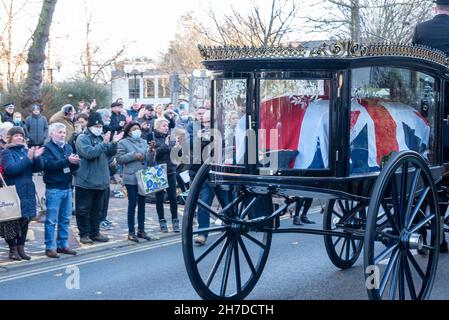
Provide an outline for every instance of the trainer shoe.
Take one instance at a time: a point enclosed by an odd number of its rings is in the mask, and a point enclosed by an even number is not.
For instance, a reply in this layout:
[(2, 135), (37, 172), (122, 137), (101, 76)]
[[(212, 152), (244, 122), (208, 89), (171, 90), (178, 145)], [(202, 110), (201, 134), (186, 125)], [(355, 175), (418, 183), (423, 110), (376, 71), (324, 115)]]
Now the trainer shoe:
[(172, 222), (173, 232), (178, 233), (180, 232), (179, 219), (173, 219)]
[(205, 236), (204, 235), (200, 235), (198, 236), (197, 236), (195, 240), (195, 244), (199, 245), (197, 246), (201, 246), (205, 245), (207, 240)]
[(168, 228), (167, 223), (165, 219), (163, 219), (159, 221), (160, 223), (160, 229), (162, 233), (168, 233)]

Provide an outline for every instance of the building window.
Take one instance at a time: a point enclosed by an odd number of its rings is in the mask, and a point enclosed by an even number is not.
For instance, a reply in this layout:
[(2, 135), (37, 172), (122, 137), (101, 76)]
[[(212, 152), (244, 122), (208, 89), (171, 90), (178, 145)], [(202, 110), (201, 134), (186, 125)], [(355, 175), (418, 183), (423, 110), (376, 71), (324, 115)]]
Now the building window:
[(159, 85), (158, 90), (158, 98), (170, 98), (170, 82), (168, 78), (159, 78), (158, 85)]
[(133, 79), (129, 79), (129, 99), (139, 99), (140, 97), (140, 79), (136, 79), (132, 78)]
[(144, 98), (146, 99), (151, 98), (149, 99), (154, 99), (155, 97), (155, 88), (154, 79), (146, 79), (145, 81)]

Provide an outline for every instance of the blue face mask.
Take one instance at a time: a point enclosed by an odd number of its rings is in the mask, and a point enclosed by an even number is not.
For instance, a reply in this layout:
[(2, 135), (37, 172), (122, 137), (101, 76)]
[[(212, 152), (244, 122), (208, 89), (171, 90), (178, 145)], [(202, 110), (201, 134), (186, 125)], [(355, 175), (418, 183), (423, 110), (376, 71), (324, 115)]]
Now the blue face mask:
[(136, 130), (131, 132), (131, 137), (136, 140), (139, 140), (140, 139), (142, 134), (141, 130)]
[(20, 125), (21, 123), (21, 119), (14, 119), (14, 123), (17, 125)]

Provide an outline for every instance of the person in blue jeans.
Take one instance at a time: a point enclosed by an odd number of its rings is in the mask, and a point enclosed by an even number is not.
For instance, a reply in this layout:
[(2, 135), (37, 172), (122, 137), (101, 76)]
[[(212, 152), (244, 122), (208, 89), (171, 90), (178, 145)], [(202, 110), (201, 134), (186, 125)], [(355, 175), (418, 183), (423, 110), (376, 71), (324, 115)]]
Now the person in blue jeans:
[[(78, 156), (74, 154), (71, 145), (65, 142), (66, 132), (66, 126), (61, 123), (55, 123), (50, 126), (49, 131), (51, 140), (45, 146), (45, 150), (42, 156), (43, 161), (44, 173), (43, 179), (46, 185), (46, 200), (47, 212), (45, 224), (45, 238), (46, 256), (50, 258), (59, 258), (59, 254), (76, 255), (76, 251), (69, 248), (68, 237), (69, 239), (69, 227), (72, 214), (72, 176), (78, 170), (80, 160)], [(57, 224), (57, 236), (55, 241), (55, 232)]]

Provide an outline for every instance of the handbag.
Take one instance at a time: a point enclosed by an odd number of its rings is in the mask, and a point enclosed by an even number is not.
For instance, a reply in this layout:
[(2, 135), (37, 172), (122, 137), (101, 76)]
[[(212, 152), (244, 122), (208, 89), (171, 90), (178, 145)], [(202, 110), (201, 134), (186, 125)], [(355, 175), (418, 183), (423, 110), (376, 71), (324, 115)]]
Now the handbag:
[(168, 188), (167, 168), (167, 164), (161, 164), (159, 165), (155, 163), (153, 167), (148, 167), (145, 169), (137, 171), (135, 175), (137, 179), (138, 193), (141, 196), (146, 196), (152, 193), (158, 192)]
[(16, 186), (7, 186), (4, 180), (2, 175), (0, 173), (0, 180), (3, 184), (3, 186), (0, 190), (0, 222), (12, 221), (21, 218), (21, 206), (20, 199), (17, 193)]

